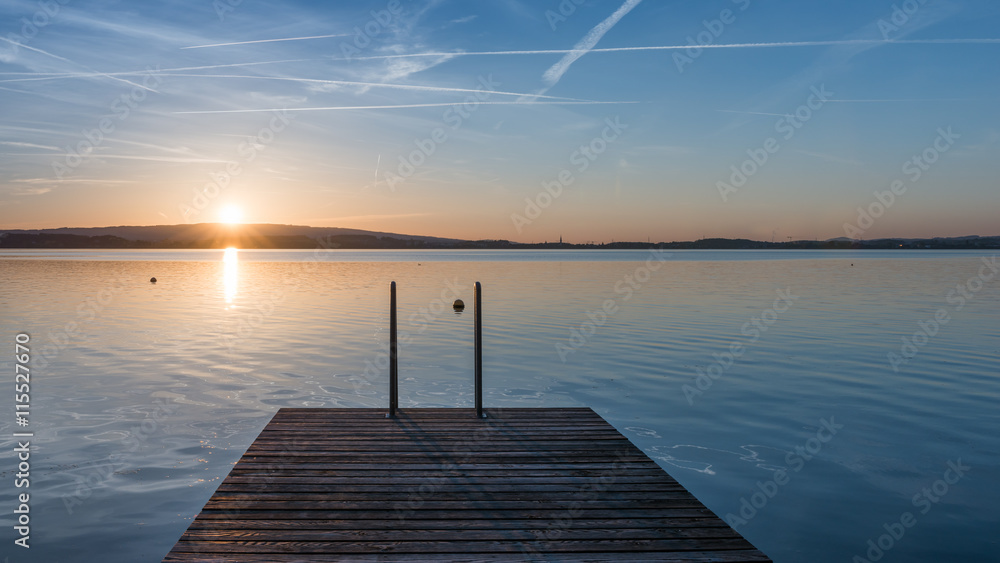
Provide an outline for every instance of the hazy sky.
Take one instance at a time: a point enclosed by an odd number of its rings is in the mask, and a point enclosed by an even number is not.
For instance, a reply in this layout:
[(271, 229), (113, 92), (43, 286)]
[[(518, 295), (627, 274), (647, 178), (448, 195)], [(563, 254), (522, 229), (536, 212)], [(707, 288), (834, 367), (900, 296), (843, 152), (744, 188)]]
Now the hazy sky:
[(756, 0), (414, 0), (331, 2), (265, 2), (258, 0), (183, 0), (166, 3), (74, 0), (0, 1), (0, 229), (215, 222), (227, 205), (242, 208), (244, 221), (346, 227), (461, 238), (536, 241), (687, 240), (714, 236), (785, 240), (839, 237), (1000, 235), (997, 177), (1000, 173), (1000, 4), (994, 0), (853, 0), (832, 2)]

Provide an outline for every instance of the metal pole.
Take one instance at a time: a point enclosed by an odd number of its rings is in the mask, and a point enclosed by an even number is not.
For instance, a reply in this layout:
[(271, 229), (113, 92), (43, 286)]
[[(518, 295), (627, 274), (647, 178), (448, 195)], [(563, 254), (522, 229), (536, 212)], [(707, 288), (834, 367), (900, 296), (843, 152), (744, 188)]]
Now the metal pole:
[(482, 395), (482, 304), (481, 300), (482, 294), (482, 288), (480, 282), (475, 282), (475, 295), (474, 297), (475, 305), (475, 394), (476, 418), (486, 418), (483, 412)]
[(396, 298), (396, 282), (392, 281), (390, 287), (390, 326), (389, 343), (390, 349), (389, 376), (390, 380), (389, 387), (389, 409), (387, 417), (391, 418), (395, 416), (398, 405), (398, 388), (397, 323)]

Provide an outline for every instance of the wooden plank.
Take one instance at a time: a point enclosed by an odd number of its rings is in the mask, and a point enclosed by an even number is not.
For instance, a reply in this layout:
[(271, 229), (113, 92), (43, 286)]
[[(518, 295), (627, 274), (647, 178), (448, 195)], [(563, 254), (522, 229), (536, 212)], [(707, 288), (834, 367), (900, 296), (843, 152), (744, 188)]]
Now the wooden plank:
[(676, 561), (761, 562), (769, 560), (593, 411), (582, 407), (551, 409), (487, 409), (488, 419), (474, 419), (471, 409), (403, 409), (395, 419), (386, 419), (382, 409), (279, 409), (163, 561), (215, 562), (300, 561)]
[[(474, 518), (456, 519), (420, 519), (418, 529), (408, 520), (392, 518), (366, 522), (362, 534), (382, 530), (502, 530), (533, 530), (540, 522), (536, 519), (478, 519)], [(357, 530), (357, 522), (344, 519), (321, 520), (309, 519), (290, 520), (286, 519), (230, 519), (203, 519), (194, 521), (187, 530), (311, 530)], [(724, 522), (699, 518), (673, 516), (654, 518), (616, 518), (577, 520), (569, 530), (604, 529), (616, 529), (679, 528), (729, 528)]]
[(533, 556), (521, 553), (513, 554), (449, 554), (447, 558), (429, 556), (425, 554), (394, 554), (389, 558), (381, 554), (312, 554), (306, 557), (295, 554), (240, 554), (236, 555), (171, 553), (164, 561), (211, 563), (255, 563), (262, 562), (317, 563), (338, 562), (347, 563), (435, 561), (447, 561), (451, 563), (542, 562), (605, 563), (609, 561), (628, 561), (634, 563), (660, 563), (666, 561), (674, 561), (690, 563), (746, 563), (771, 562), (764, 554), (739, 551), (691, 551), (669, 553), (669, 559), (658, 553), (636, 553), (620, 552), (612, 554), (602, 553), (573, 553), (567, 554), (549, 553)]
[[(306, 520), (313, 519), (328, 520), (351, 519), (356, 520), (375, 519), (379, 520), (392, 519), (408, 520), (425, 519), (532, 519), (543, 527), (549, 524), (559, 525), (567, 519), (569, 509), (551, 510), (534, 509), (497, 511), (493, 510), (441, 510), (411, 509), (407, 504), (391, 510), (271, 510), (261, 509), (236, 511), (213, 509), (203, 509), (197, 518), (210, 519), (228, 519), (232, 518), (251, 519), (285, 519)], [(638, 518), (702, 518), (720, 521), (708, 508), (662, 508), (655, 511), (645, 510), (587, 510), (586, 515), (588, 519)], [(571, 523), (575, 525), (581, 519), (577, 518)]]
[[(220, 529), (211, 530), (189, 529), (181, 538), (187, 541), (246, 541), (267, 542), (300, 541), (320, 542), (371, 541), (395, 542), (416, 541), (452, 542), (520, 540), (525, 541), (543, 541), (547, 539), (547, 531), (536, 529), (436, 530), (415, 529), (395, 530), (227, 530)], [(565, 541), (602, 539), (642, 539), (739, 538), (738, 534), (730, 528), (721, 527), (688, 529), (679, 528), (650, 527), (637, 529), (619, 528), (607, 529), (597, 528), (563, 531), (558, 537)]]
[(271, 542), (227, 540), (219, 541), (183, 541), (174, 549), (178, 552), (207, 553), (285, 553), (306, 554), (355, 553), (420, 553), (429, 554), (508, 553), (543, 552), (548, 553), (645, 551), (666, 553), (680, 551), (713, 550), (733, 550), (745, 547), (745, 540), (725, 538), (643, 539), (621, 539), (580, 540), (576, 541), (554, 540), (531, 541), (514, 539), (510, 541), (345, 541), (339, 542), (317, 541), (275, 541)]
[[(320, 478), (311, 483), (299, 481), (291, 483), (276, 480), (270, 483), (228, 481), (217, 488), (216, 493), (233, 493), (256, 494), (267, 492), (308, 493), (343, 493), (347, 492), (370, 494), (387, 491), (394, 492), (419, 492), (419, 482), (413, 482), (393, 485), (384, 483), (372, 484), (332, 484)], [(608, 485), (607, 490), (611, 493), (669, 491), (686, 491), (681, 485), (658, 483), (636, 484), (615, 483)], [(562, 484), (552, 484), (544, 480), (541, 484), (519, 483), (513, 492), (519, 493), (552, 492), (577, 492), (582, 482), (578, 481)], [(509, 484), (492, 484), (488, 479), (474, 486), (474, 490), (479, 493), (509, 493), (513, 490)], [(466, 481), (436, 484), (436, 492), (442, 493), (466, 492), (471, 486)]]

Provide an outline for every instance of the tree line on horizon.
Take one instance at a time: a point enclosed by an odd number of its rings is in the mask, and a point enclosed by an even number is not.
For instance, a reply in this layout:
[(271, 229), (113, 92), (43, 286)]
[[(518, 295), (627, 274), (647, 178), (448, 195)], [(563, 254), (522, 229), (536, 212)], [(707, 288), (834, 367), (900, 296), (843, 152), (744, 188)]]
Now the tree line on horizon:
[(457, 241), (445, 242), (370, 235), (332, 235), (314, 238), (303, 235), (279, 235), (244, 237), (235, 236), (188, 240), (171, 239), (158, 241), (133, 240), (113, 235), (88, 236), (84, 235), (43, 233), (0, 233), (0, 248), (21, 249), (223, 249), (229, 247), (245, 249), (456, 249), (646, 249), (650, 248), (739, 250), (762, 249), (965, 249), (1000, 248), (1000, 237), (974, 237), (919, 239), (881, 239), (865, 241), (847, 240), (770, 242), (745, 239), (706, 238), (695, 241), (673, 242), (624, 242), (575, 244), (566, 242), (520, 243), (504, 240)]

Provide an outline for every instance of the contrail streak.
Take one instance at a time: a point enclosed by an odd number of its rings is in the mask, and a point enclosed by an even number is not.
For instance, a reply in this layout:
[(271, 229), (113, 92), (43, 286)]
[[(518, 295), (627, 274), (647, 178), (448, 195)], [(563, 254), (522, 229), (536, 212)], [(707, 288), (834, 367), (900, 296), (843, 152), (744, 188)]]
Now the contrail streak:
[[(72, 78), (127, 76), (143, 75), (148, 74), (148, 71), (127, 71), (108, 73), (93, 72), (89, 73), (30, 73), (37, 77), (0, 80), (0, 83), (54, 80)], [(326, 60), (328, 59), (294, 59), (288, 60), (265, 61), (198, 66), (192, 67), (181, 67), (169, 69), (161, 69), (159, 73), (194, 70), (202, 70), (261, 65), (283, 63)], [(21, 73), (3, 73), (7, 74), (23, 74)]]
[(986, 100), (963, 98), (943, 98), (939, 99), (829, 99), (828, 102), (847, 103), (894, 103), (917, 102), (967, 102), (984, 101)]
[(782, 117), (787, 114), (770, 113), (766, 112), (745, 111), (735, 110), (727, 110), (721, 109), (715, 111), (729, 113), (745, 114), (758, 115), (775, 116)]
[(48, 52), (40, 49), (36, 48), (11, 40), (4, 37), (0, 37), (0, 40), (5, 41), (20, 48), (23, 48), (32, 51), (57, 59), (71, 64), (76, 64), (69, 60), (65, 58)]
[(179, 49), (190, 49), (205, 48), (227, 46), (274, 42), (293, 41), (306, 40), (347, 36), (349, 34), (332, 34), (330, 35), (325, 35), (285, 38), (246, 41), (236, 42), (201, 45), (182, 47)]
[[(92, 76), (99, 77), (103, 77), (129, 84), (129, 85), (157, 93), (159, 92), (151, 88), (123, 79), (114, 77), (109, 74), (95, 71), (84, 65), (72, 61), (68, 59), (37, 48), (32, 47), (0, 36), (0, 39), (16, 46), (30, 50), (61, 61), (74, 65), (79, 66), (92, 71)], [(16, 79), (14, 80), (6, 80), (2, 82), (28, 81), (32, 79)]]
[[(291, 61), (269, 61), (254, 63), (240, 63), (224, 65), (215, 65), (169, 69), (162, 69), (157, 73), (161, 76), (250, 79), (286, 81), (295, 82), (339, 85), (372, 88), (383, 88), (421, 91), (471, 93), (487, 92), (492, 95), (513, 96), (521, 97), (529, 95), (524, 93), (488, 90), (490, 91), (462, 88), (351, 81), (302, 78), (244, 75), (186, 74), (174, 71), (193, 70), (203, 70), (236, 66), (245, 66)], [(46, 76), (37, 76), (29, 78), (3, 79), (0, 83), (38, 81), (72, 78), (131, 76), (145, 75), (149, 71), (128, 71), (113, 73), (51, 73)], [(538, 96), (547, 99), (573, 101), (588, 101), (576, 98), (552, 96)]]
[[(176, 114), (216, 114), (239, 113), (285, 112), (308, 111), (368, 110), (443, 107), (456, 106), (456, 101), (446, 103), (407, 104), (393, 105), (347, 106), (292, 108), (247, 109), (231, 110), (208, 110), (172, 112)], [(535, 102), (531, 101), (523, 102), (514, 101), (510, 102), (490, 102), (478, 102), (482, 105), (592, 105), (615, 104), (634, 104), (640, 102), (630, 101), (551, 101)]]
[(603, 37), (610, 30), (642, 0), (628, 0), (614, 12), (614, 13), (592, 29), (558, 62), (549, 68), (544, 74), (545, 88), (538, 94), (542, 94), (557, 83), (575, 61), (590, 52)]
[[(933, 39), (911, 40), (892, 40), (870, 39), (784, 42), (771, 42), (699, 45), (698, 48), (711, 49), (774, 48), (851, 45), (868, 44), (893, 44), (904, 45), (927, 44), (1000, 44), (1000, 38), (981, 38), (977, 39)], [(567, 54), (574, 53), (575, 49), (548, 49), (544, 50), (475, 51), (467, 52), (429, 52), (391, 55), (378, 55), (352, 58), (352, 60), (375, 60), (418, 57), (461, 56), (493, 56)], [(608, 53), (642, 51), (665, 51), (690, 49), (692, 45), (668, 45), (664, 46), (649, 46), (596, 48), (590, 49), (588, 53)], [(347, 60), (339, 57), (332, 60)]]
[(4, 87), (0, 87), (0, 90), (2, 90), (20, 93), (32, 95), (36, 94), (33, 92), (11, 88)]
[[(423, 91), (471, 93), (487, 92), (492, 95), (523, 96), (530, 94), (490, 90), (481, 90), (461, 88), (399, 84), (316, 79), (289, 77), (279, 77), (244, 75), (227, 75), (160, 73), (165, 76), (192, 77), (219, 78), (234, 78), (268, 80), (353, 86), (372, 88), (384, 88)], [(552, 96), (538, 96), (546, 99), (576, 101), (590, 101), (576, 98), (572, 98)]]
[[(148, 161), (161, 162), (190, 163), (225, 163), (228, 161), (215, 159), (189, 158), (167, 157), (155, 156), (122, 155), (104, 154), (97, 154), (94, 158), (105, 159), (118, 159)], [(14, 156), (18, 157), (25, 156), (37, 156), (52, 157), (52, 153), (6, 153), (0, 153), (2, 156)], [(60, 183), (63, 180), (53, 180)]]
[(377, 187), (378, 183), (378, 175), (380, 164), (381, 158), (381, 154), (379, 154), (375, 171), (375, 181), (374, 186)]

